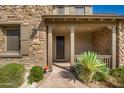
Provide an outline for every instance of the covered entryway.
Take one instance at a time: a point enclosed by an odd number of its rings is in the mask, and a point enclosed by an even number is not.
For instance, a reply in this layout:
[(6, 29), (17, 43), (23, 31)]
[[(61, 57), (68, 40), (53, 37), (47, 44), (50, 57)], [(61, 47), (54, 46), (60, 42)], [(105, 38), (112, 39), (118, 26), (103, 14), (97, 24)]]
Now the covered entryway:
[(109, 19), (107, 19), (101, 16), (100, 17), (94, 16), (73, 16), (66, 16), (66, 17), (61, 15), (57, 16), (52, 16), (52, 15), (50, 16), (45, 16), (46, 22), (48, 26), (48, 64), (50, 69), (52, 70), (52, 63), (57, 60), (56, 57), (56, 42), (55, 40), (56, 36), (64, 36), (65, 38), (65, 50), (64, 48), (65, 53), (65, 57), (64, 61), (66, 62), (70, 62), (70, 67), (73, 67), (75, 60), (80, 54), (86, 51), (91, 51), (96, 52), (99, 56), (107, 65), (108, 66), (114, 68), (116, 67), (116, 31), (117, 29), (116, 20), (112, 20), (112, 18), (108, 16)]
[(70, 54), (69, 50), (70, 52), (70, 36), (68, 26), (64, 25), (60, 25), (59, 27), (58, 25), (53, 28), (52, 37), (53, 37), (52, 40), (53, 43), (52, 44), (53, 48), (52, 46), (53, 54), (53, 62), (69, 62)]

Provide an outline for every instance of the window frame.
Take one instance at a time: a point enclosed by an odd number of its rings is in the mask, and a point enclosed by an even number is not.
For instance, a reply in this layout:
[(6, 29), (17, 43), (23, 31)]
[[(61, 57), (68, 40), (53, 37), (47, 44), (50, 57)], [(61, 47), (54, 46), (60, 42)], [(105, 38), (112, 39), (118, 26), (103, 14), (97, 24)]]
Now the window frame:
[[(19, 51), (7, 51), (7, 30), (10, 29), (18, 29), (20, 31), (22, 30), (18, 27), (14, 27), (10, 28), (12, 27), (8, 27), (6, 28), (5, 29), (5, 53), (20, 53), (20, 37), (19, 40)], [(20, 34), (19, 36), (21, 36), (21, 31)]]
[[(74, 6), (75, 10), (75, 14), (78, 15), (84, 15), (85, 13), (85, 9), (84, 8), (86, 7), (82, 6)], [(77, 13), (77, 8), (78, 9), (81, 9), (79, 10), (78, 11)], [(81, 11), (82, 8), (82, 13)]]
[[(65, 9), (64, 5), (61, 5), (57, 6), (57, 14), (62, 15), (66, 14), (65, 13)], [(61, 14), (61, 11), (59, 11), (60, 8), (64, 10), (63, 11)]]

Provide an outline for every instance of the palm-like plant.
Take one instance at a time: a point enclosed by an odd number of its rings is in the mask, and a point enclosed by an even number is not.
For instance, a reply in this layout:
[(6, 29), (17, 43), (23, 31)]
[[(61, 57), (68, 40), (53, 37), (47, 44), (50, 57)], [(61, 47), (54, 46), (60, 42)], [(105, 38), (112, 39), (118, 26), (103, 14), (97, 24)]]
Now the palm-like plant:
[(104, 74), (108, 72), (106, 65), (98, 58), (96, 53), (92, 52), (88, 52), (90, 51), (86, 52), (85, 52), (82, 54), (81, 55), (78, 59), (76, 63), (75, 69), (79, 71), (76, 71), (79, 73), (77, 73), (79, 77), (79, 78), (85, 82), (89, 83), (90, 82), (94, 80), (92, 79), (94, 79), (96, 74), (99, 73), (103, 73)]

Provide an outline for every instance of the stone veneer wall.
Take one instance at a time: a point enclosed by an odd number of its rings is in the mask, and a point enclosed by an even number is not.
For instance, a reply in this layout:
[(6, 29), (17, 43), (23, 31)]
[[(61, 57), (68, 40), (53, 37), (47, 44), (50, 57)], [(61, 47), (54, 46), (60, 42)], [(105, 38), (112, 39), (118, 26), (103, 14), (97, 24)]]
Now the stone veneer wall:
[(124, 23), (121, 23), (121, 25), (120, 30), (118, 27), (117, 34), (117, 65), (119, 66), (124, 65)]
[(112, 37), (111, 32), (110, 30), (104, 30), (102, 31), (98, 31), (94, 32), (94, 50), (99, 54), (103, 55), (107, 55), (111, 54), (111, 35)]
[[(95, 44), (94, 50), (98, 52), (96, 53), (103, 54), (111, 54), (111, 49), (112, 51), (111, 47), (112, 48), (111, 46), (112, 34), (110, 30), (106, 31), (108, 30), (104, 31), (98, 31), (94, 33), (94, 46)], [(116, 51), (117, 61), (116, 59), (117, 66), (121, 66), (124, 65), (124, 23), (121, 23), (120, 29), (121, 28), (120, 30), (118, 26), (117, 28), (116, 39), (116, 47), (117, 45)]]
[[(51, 14), (53, 11), (52, 6), (35, 6), (37, 5), (33, 6), (34, 5), (28, 6), (25, 5), (21, 6), (0, 6), (0, 22), (5, 22), (9, 21), (7, 22), (16, 21), (21, 21), (23, 23), (29, 23), (33, 29), (33, 27), (38, 28), (38, 32), (32, 39), (30, 38), (29, 44), (30, 42), (29, 48), (29, 52), (30, 50), (29, 56), (24, 56), (21, 58), (0, 58), (0, 64), (9, 63), (14, 62), (23, 64), (27, 67), (31, 67), (33, 65), (37, 65), (46, 64), (47, 60), (47, 37), (46, 30), (44, 26), (44, 22), (43, 24), (41, 15), (47, 14)], [(0, 26), (0, 53), (4, 51), (5, 47), (4, 41), (5, 42), (4, 38), (5, 38), (4, 32)]]
[(5, 32), (4, 30), (3, 27), (0, 27), (0, 53), (2, 53), (5, 49), (5, 34), (4, 36)]

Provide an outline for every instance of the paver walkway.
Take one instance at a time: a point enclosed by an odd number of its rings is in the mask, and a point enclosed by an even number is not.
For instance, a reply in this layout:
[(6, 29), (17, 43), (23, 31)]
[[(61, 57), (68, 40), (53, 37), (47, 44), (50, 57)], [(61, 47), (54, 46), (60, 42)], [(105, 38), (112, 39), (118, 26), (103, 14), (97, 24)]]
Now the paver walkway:
[(69, 63), (55, 63), (53, 66), (53, 70), (51, 74), (47, 79), (47, 80), (42, 83), (39, 87), (44, 88), (77, 88), (75, 87), (80, 88), (82, 87), (83, 88), (87, 88), (87, 86), (82, 83), (75, 78), (69, 70)]

